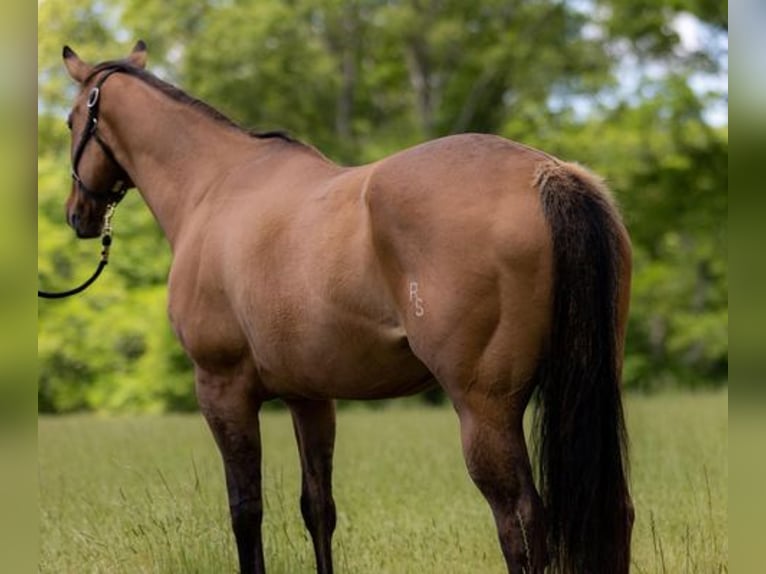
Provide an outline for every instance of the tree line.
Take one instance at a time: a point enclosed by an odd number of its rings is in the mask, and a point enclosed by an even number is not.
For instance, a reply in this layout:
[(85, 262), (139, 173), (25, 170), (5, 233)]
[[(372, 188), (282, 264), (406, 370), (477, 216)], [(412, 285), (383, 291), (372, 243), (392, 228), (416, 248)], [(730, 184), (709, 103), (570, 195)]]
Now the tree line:
[[(634, 278), (624, 378), (628, 388), (648, 390), (669, 386), (725, 385), (728, 378), (728, 269), (727, 265), (728, 155), (727, 88), (714, 80), (727, 74), (728, 19), (726, 4), (704, 0), (569, 0), (256, 0), (115, 0), (43, 0), (38, 7), (38, 278), (44, 288), (69, 285), (88, 275), (98, 258), (98, 245), (76, 241), (64, 223), (63, 203), (69, 188), (70, 137), (64, 122), (75, 91), (61, 64), (61, 47), (67, 43), (92, 62), (123, 56), (139, 37), (149, 44), (149, 70), (215, 107), (244, 126), (262, 130), (285, 129), (340, 163), (359, 164), (437, 136), (470, 131), (493, 132), (584, 164), (606, 178), (622, 208), (634, 246)], [(38, 304), (38, 399), (41, 412), (63, 412), (85, 409), (153, 411), (195, 409), (191, 367), (170, 331), (165, 310), (169, 250), (156, 224), (136, 193), (131, 193), (116, 212), (113, 256), (106, 274), (84, 297)]]

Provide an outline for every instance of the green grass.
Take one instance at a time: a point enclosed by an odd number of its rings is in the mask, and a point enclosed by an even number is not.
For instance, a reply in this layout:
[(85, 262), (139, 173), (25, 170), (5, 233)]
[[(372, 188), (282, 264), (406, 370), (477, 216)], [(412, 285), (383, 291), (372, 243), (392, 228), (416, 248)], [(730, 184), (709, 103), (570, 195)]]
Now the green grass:
[[(199, 415), (116, 418), (85, 416), (40, 419), (39, 430), (41, 545), (41, 573), (236, 572), (235, 551), (230, 533), (221, 466), (212, 438)], [(456, 418), (451, 410), (395, 407), (382, 410), (349, 409), (339, 413), (334, 483), (339, 518), (334, 544), (336, 570), (342, 573), (505, 573), (489, 509), (467, 476), (460, 451)], [(632, 485), (637, 512), (633, 551), (633, 572), (728, 572), (727, 508), (728, 504), (728, 394), (722, 393), (629, 397), (626, 406), (632, 443)], [(288, 413), (270, 411), (262, 414), (264, 445), (264, 543), (269, 573), (299, 574), (313, 572), (313, 551), (300, 519), (298, 457)]]

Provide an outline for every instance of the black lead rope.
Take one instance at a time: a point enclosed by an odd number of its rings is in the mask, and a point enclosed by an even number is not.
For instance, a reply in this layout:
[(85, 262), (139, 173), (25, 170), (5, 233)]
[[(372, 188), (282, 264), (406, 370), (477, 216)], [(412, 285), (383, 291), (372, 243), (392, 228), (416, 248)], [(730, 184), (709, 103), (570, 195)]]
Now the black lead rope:
[(80, 293), (89, 287), (100, 275), (108, 263), (108, 259), (112, 240), (112, 233), (111, 220), (114, 212), (115, 204), (110, 204), (107, 208), (104, 218), (104, 224), (101, 236), (102, 251), (101, 252), (101, 258), (97, 267), (92, 276), (79, 286), (66, 291), (56, 292), (51, 292), (43, 291), (38, 289), (38, 298), (55, 299), (65, 298)]

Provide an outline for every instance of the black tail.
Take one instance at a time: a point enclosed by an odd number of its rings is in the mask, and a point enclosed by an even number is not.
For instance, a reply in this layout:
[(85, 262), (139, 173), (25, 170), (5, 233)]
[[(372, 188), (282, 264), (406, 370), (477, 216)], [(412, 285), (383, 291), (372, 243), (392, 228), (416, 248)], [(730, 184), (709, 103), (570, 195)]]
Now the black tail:
[(540, 169), (537, 181), (545, 216), (552, 230), (554, 275), (552, 331), (546, 355), (541, 362), (538, 373), (538, 405), (536, 421), (540, 489), (546, 510), (551, 571), (569, 574), (624, 574), (629, 570), (632, 516), (627, 483), (627, 440), (623, 417), (620, 382), (621, 347), (618, 320), (618, 305), (620, 272), (629, 273), (626, 236), (617, 212), (605, 188), (583, 169), (573, 165), (549, 162)]

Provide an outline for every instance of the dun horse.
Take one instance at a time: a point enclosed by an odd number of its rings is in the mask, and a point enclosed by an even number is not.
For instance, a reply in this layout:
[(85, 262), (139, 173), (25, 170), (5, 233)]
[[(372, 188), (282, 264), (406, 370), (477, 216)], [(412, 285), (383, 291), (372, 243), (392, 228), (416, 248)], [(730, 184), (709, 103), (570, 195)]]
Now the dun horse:
[[(408, 395), (438, 383), (445, 391), (458, 415), (467, 471), (491, 506), (509, 572), (627, 573), (633, 514), (626, 479), (626, 440), (621, 402), (620, 377), (630, 282), (630, 241), (609, 193), (599, 180), (582, 168), (500, 137), (470, 134), (440, 138), (359, 167), (340, 167), (311, 147), (283, 136), (253, 134), (241, 129), (218, 112), (145, 71), (146, 46), (140, 41), (128, 58), (91, 66), (65, 46), (65, 66), (80, 88), (70, 116), (74, 181), (66, 206), (68, 222), (81, 239), (100, 235), (106, 209), (135, 185), (147, 203), (172, 246), (173, 260), (169, 278), (169, 315), (176, 335), (195, 366), (197, 399), (222, 455), (241, 572), (264, 572), (259, 409), (265, 400), (283, 399), (291, 413), (302, 465), (301, 511), (314, 545), (318, 573), (333, 572), (331, 539), (337, 521), (331, 483), (335, 429), (334, 399), (372, 399)], [(539, 452), (539, 495), (534, 482), (521, 416), (535, 391), (539, 395), (535, 427)]]

